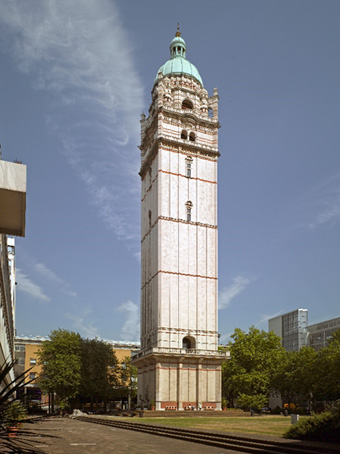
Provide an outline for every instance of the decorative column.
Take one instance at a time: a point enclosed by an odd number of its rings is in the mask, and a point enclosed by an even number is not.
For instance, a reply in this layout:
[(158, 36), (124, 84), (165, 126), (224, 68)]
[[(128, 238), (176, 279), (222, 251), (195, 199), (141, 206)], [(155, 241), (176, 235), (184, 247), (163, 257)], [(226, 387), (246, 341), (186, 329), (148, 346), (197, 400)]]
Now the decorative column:
[(179, 364), (178, 362), (177, 375), (177, 409), (179, 410), (183, 410), (182, 390), (181, 382), (182, 376), (182, 372), (183, 366), (182, 359), (181, 357)]

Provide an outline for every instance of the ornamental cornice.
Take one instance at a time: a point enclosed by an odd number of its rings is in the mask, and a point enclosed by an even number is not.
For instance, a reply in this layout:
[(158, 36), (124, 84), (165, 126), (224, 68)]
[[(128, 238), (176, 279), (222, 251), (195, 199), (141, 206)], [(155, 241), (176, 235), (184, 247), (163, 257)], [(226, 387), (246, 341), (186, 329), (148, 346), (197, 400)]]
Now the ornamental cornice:
[[(181, 154), (185, 156), (195, 157), (204, 160), (208, 160), (214, 162), (217, 160), (218, 156), (203, 156), (198, 153), (197, 154), (195, 150), (183, 149), (182, 146), (182, 142), (178, 145), (171, 145), (163, 143), (162, 145), (162, 149), (170, 152), (177, 153)], [(183, 143), (185, 144), (184, 140)]]
[(208, 157), (213, 159), (217, 159), (220, 155), (218, 148), (213, 148), (209, 146), (199, 145), (194, 142), (181, 142), (168, 136), (163, 135), (157, 138), (154, 142), (150, 151), (147, 153), (145, 161), (142, 164), (139, 173), (142, 179), (143, 179), (147, 171), (153, 160), (157, 154), (160, 147), (170, 149), (170, 151), (179, 152), (183, 154), (187, 154), (194, 155), (198, 157)]
[(218, 226), (216, 225), (203, 223), (199, 222), (189, 221), (182, 219), (170, 217), (162, 216), (158, 216), (154, 222), (151, 226), (147, 231), (141, 240), (141, 244), (142, 244), (151, 231), (159, 221), (163, 220), (164, 221), (169, 221), (183, 224), (187, 224), (195, 226), (207, 228), (217, 230)]
[(154, 116), (150, 121), (146, 120), (146, 125), (144, 129), (142, 137), (141, 144), (139, 147), (142, 152), (142, 156), (144, 154), (147, 149), (147, 143), (151, 141), (153, 137), (154, 132), (157, 130), (158, 126), (158, 117)]
[(209, 117), (204, 117), (204, 118), (193, 111), (189, 111), (187, 110), (183, 111), (182, 109), (177, 109), (166, 106), (160, 106), (158, 110), (159, 112), (163, 112), (164, 116), (175, 118), (179, 120), (183, 118), (189, 118), (193, 120), (198, 124), (204, 124), (206, 127), (219, 129), (221, 127), (220, 122)]
[[(211, 350), (201, 349), (203, 350), (158, 347), (151, 347), (147, 349), (141, 349), (137, 354), (133, 356), (133, 364), (138, 364), (140, 369), (142, 365), (143, 367), (154, 366), (156, 362), (165, 361), (170, 365), (169, 363), (178, 364), (184, 363), (186, 364), (194, 361), (201, 360), (205, 366), (220, 365), (226, 358), (226, 353), (215, 350)], [(212, 370), (212, 372), (221, 372), (217, 368), (216, 370)]]
[(158, 328), (151, 333), (153, 334), (157, 334), (157, 333), (162, 331), (174, 333), (180, 333), (194, 335), (218, 335), (218, 331), (214, 330), (201, 330), (189, 329), (178, 328), (164, 327), (160, 327)]
[(186, 150), (192, 153), (195, 153), (199, 155), (215, 157), (218, 158), (220, 154), (217, 147), (213, 147), (205, 145), (199, 144), (196, 142), (186, 142), (184, 141), (179, 143), (179, 141), (169, 136), (164, 135), (159, 138), (159, 144), (163, 145), (177, 146), (177, 150), (180, 145), (182, 151)]

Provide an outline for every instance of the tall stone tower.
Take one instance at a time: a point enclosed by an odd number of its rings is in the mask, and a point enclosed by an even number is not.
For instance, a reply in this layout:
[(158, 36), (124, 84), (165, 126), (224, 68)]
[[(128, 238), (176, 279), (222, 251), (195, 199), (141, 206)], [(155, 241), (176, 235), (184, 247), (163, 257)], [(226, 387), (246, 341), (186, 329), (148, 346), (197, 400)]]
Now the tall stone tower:
[(140, 405), (149, 405), (154, 402), (157, 410), (170, 408), (180, 410), (188, 407), (221, 409), (221, 364), (225, 356), (218, 352), (217, 311), (217, 161), (219, 156), (218, 145), (218, 94), (215, 88), (212, 98), (208, 96), (197, 68), (186, 59), (186, 44), (178, 30), (170, 45), (170, 58), (158, 71), (152, 92), (152, 101), (147, 119), (143, 113), (141, 121), (141, 165), (140, 174), (142, 182), (141, 208), (141, 350), (134, 362), (138, 369), (138, 398)]

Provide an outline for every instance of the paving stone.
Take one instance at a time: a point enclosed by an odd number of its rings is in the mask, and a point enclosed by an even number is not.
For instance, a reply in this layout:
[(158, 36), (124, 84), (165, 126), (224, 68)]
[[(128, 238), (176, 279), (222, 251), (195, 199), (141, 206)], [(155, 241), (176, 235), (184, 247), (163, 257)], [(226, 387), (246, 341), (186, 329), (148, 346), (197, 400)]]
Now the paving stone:
[[(211, 447), (204, 445), (147, 434), (105, 426), (99, 426), (94, 427), (89, 423), (78, 421), (68, 418), (50, 418), (37, 423), (33, 426), (27, 425), (25, 428), (37, 434), (37, 438), (32, 438), (32, 444), (40, 448), (48, 454), (163, 454), (187, 454), (190, 452), (197, 454), (230, 454), (235, 453), (235, 451)], [(35, 440), (42, 443), (35, 443)]]

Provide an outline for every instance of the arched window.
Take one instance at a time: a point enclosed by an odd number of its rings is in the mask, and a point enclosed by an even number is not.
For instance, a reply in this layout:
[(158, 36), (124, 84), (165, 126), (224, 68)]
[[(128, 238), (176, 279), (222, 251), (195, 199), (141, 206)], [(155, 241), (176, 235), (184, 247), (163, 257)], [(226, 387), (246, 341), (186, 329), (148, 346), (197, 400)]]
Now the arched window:
[(187, 131), (186, 130), (182, 130), (181, 134), (181, 138), (183, 139), (187, 139)]
[(208, 110), (208, 116), (209, 118), (213, 118), (213, 112), (212, 108), (209, 107)]
[(193, 109), (193, 105), (191, 101), (187, 99), (185, 99), (182, 103), (182, 109), (186, 110), (189, 109)]
[(195, 134), (194, 132), (190, 132), (189, 136), (189, 140), (191, 141), (195, 141), (195, 137), (196, 139)]
[(195, 347), (195, 339), (192, 337), (187, 336), (183, 338), (182, 343), (182, 348), (185, 349), (194, 349)]

